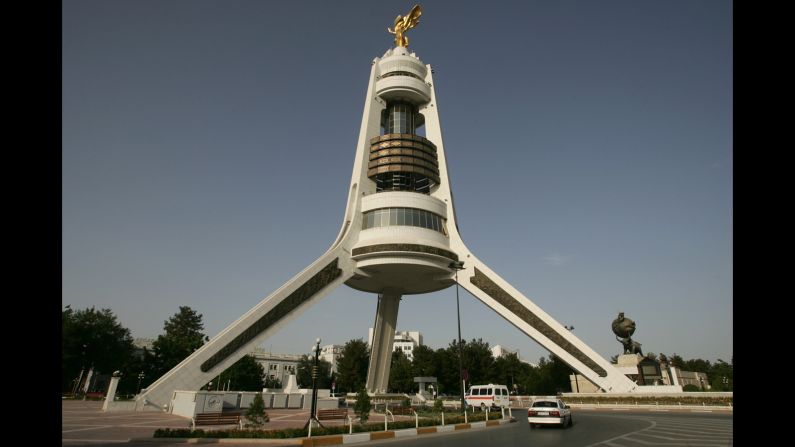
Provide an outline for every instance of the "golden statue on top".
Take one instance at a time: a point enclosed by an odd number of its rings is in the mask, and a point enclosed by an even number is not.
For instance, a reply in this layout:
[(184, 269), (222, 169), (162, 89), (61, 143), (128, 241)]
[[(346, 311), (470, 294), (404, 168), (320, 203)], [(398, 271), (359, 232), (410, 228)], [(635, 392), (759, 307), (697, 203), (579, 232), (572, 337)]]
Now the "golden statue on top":
[(415, 5), (406, 17), (398, 15), (394, 23), (394, 30), (388, 27), (388, 32), (395, 35), (395, 46), (408, 47), (409, 42), (408, 38), (404, 34), (404, 33), (418, 24), (422, 11), (421, 7), (419, 5)]

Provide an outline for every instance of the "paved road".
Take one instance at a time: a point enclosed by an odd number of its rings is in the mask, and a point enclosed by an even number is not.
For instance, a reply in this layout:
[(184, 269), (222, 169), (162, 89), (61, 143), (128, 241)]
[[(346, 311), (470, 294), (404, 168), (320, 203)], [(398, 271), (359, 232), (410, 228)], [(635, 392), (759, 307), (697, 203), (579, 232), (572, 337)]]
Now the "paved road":
[[(594, 410), (577, 409), (573, 413), (574, 426), (570, 428), (544, 427), (531, 430), (522, 417), (527, 411), (519, 409), (513, 412), (519, 422), (495, 427), (382, 441), (357, 444), (366, 447), (374, 446), (411, 447), (444, 445), (490, 447), (522, 445), (567, 447), (690, 446), (716, 447), (733, 445), (733, 413), (710, 413)], [(65, 402), (62, 408), (62, 446), (153, 447), (184, 446), (184, 443), (127, 442), (129, 438), (150, 437), (155, 428), (163, 427), (184, 428), (188, 426), (188, 419), (161, 413), (103, 413), (99, 402)], [(272, 425), (303, 425), (308, 412), (282, 410), (283, 414), (276, 411), (272, 413)], [(289, 441), (271, 440), (269, 446), (295, 445), (296, 440)], [(251, 447), (250, 439), (238, 444), (223, 444), (230, 447), (237, 445)]]
[(507, 446), (531, 445), (535, 447), (606, 447), (653, 446), (682, 447), (689, 446), (720, 447), (733, 445), (733, 415), (729, 413), (712, 413), (628, 411), (592, 411), (582, 410), (573, 413), (574, 426), (570, 428), (544, 427), (531, 430), (526, 421), (518, 418), (523, 414), (519, 411), (513, 412), (519, 422), (481, 430), (469, 430), (448, 434), (425, 435), (410, 439), (373, 442), (361, 445), (369, 447), (426, 447), (449, 445), (458, 447)]

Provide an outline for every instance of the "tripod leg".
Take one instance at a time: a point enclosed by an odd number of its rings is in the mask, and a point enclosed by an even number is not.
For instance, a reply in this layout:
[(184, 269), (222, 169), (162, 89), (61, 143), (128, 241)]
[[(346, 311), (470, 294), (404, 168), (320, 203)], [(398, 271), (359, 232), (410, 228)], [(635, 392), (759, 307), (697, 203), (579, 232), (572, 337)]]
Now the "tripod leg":
[(617, 392), (630, 392), (637, 386), (615, 367), (593, 350), (534, 303), (500, 277), (474, 256), (468, 255), (463, 270), (458, 273), (459, 284), (489, 307), (578, 372), (606, 391)]
[(136, 410), (154, 406), (161, 410), (171, 402), (173, 390), (196, 390), (247, 354), (285, 324), (298, 316), (317, 302), (327, 293), (343, 283), (354, 274), (350, 259), (341, 248), (336, 247), (331, 249), (305, 269), (255, 306), (245, 314), (148, 387), (136, 400)]
[(367, 391), (373, 393), (386, 393), (389, 379), (397, 318), (401, 295), (394, 293), (383, 293), (379, 295), (373, 334), (373, 338), (366, 385)]

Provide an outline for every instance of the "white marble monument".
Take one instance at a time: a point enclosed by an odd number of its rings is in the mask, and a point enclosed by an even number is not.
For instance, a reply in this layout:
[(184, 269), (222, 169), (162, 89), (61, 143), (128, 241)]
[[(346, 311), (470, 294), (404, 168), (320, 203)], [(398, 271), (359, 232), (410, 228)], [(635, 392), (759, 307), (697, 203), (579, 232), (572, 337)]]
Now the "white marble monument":
[[(455, 264), (464, 267), (458, 273), (458, 283), (484, 304), (606, 392), (630, 392), (637, 388), (625, 375), (491, 269), (466, 246), (458, 229), (432, 69), (408, 49), (404, 32), (416, 25), (420, 11), (416, 8), (396, 27), (396, 46), (372, 61), (345, 213), (338, 236), (324, 254), (179, 364), (148, 387), (137, 399), (137, 409), (158, 409), (169, 402), (175, 389), (198, 389), (321, 299), (331, 290), (344, 284), (355, 289), (376, 294), (378, 300), (371, 355), (366, 387), (370, 393), (382, 393), (387, 390), (393, 341), (400, 300), (406, 296), (423, 294), (447, 288), (455, 283)], [(483, 163), (498, 162), (489, 155), (508, 149), (493, 148), (484, 152)], [(424, 138), (415, 132), (422, 126), (426, 128)], [(489, 56), (472, 54), (473, 58), (487, 60)]]

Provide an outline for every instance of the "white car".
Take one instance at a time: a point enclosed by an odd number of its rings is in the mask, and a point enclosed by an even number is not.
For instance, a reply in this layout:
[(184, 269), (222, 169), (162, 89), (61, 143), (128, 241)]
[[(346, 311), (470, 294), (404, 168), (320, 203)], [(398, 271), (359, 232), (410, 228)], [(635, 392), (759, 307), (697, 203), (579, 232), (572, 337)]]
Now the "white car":
[(528, 423), (531, 428), (537, 425), (546, 424), (553, 424), (558, 425), (562, 428), (573, 425), (570, 407), (557, 397), (545, 397), (534, 400), (528, 411)]

